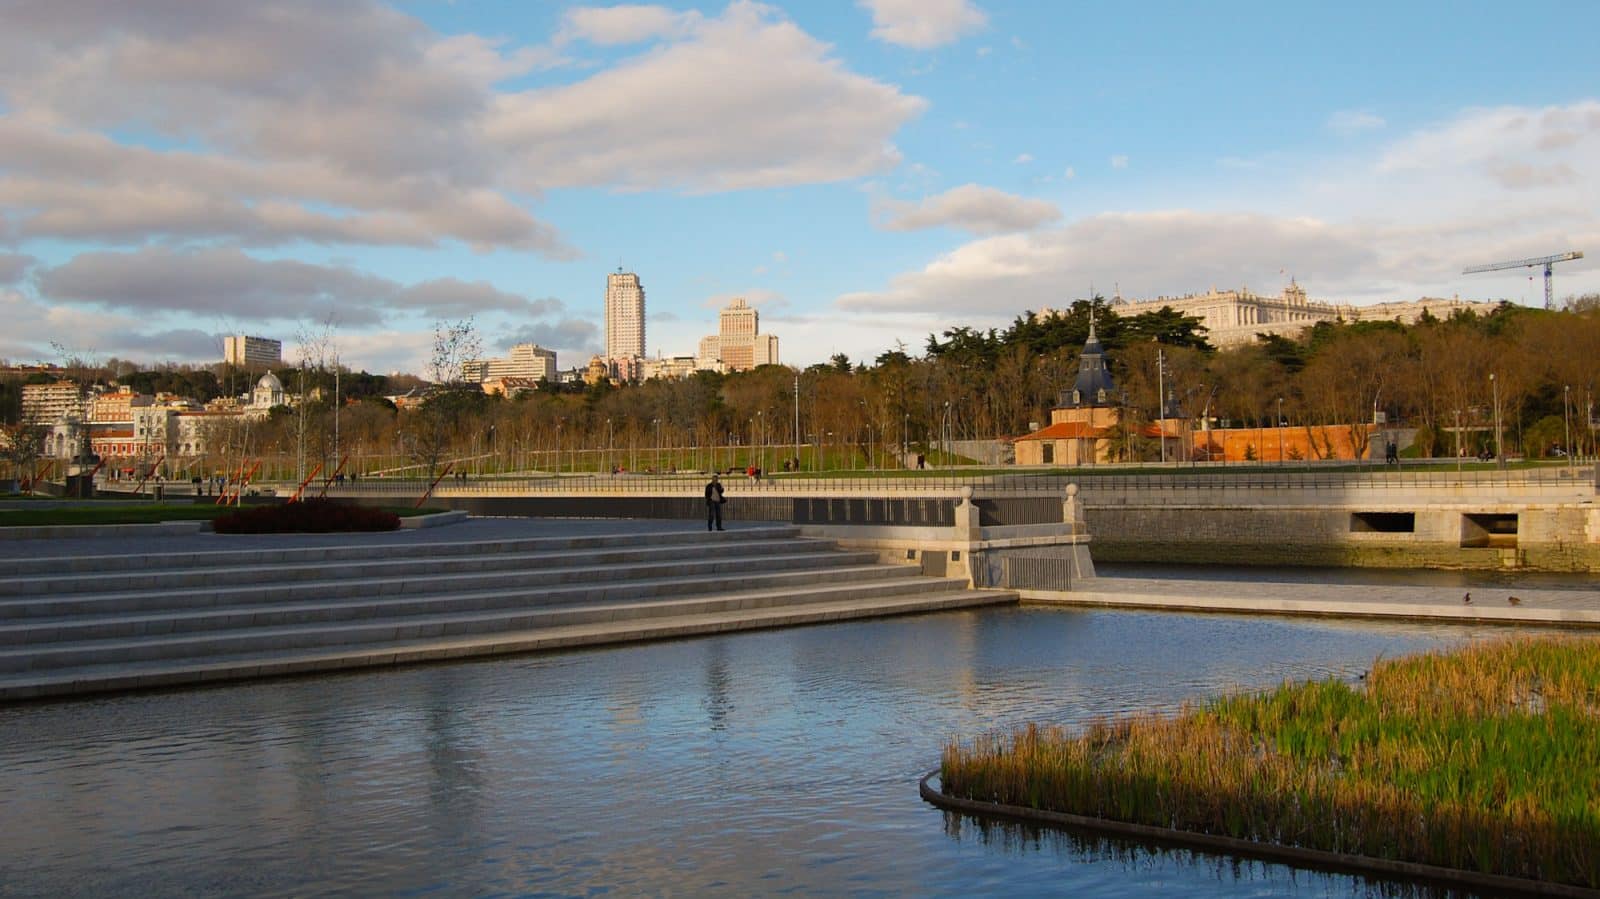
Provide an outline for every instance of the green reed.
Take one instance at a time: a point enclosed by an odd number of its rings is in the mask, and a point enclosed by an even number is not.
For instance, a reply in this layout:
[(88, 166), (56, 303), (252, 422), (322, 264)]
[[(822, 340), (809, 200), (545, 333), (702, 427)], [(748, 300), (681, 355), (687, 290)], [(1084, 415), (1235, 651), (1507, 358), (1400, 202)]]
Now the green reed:
[(1076, 732), (1031, 724), (1011, 734), (947, 744), (940, 771), (944, 791), (961, 797), (1294, 846), (1600, 887), (1600, 641), (1592, 639), (1522, 638), (1377, 663), (1359, 689), (1338, 681), (1286, 684), (1266, 694), (1229, 696), (1167, 716), (1147, 714), (1094, 722)]

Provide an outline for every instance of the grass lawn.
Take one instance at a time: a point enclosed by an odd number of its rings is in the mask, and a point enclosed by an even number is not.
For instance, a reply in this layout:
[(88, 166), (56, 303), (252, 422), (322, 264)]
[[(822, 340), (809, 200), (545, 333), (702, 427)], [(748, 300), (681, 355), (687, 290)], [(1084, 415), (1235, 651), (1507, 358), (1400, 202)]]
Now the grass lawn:
[(1147, 715), (1094, 723), (1080, 733), (1038, 726), (945, 747), (941, 772), (942, 790), (958, 797), (1320, 850), (1391, 859), (1600, 888), (1600, 640), (1589, 638), (1522, 638), (1377, 663), (1361, 688), (1337, 681), (1286, 684), (1271, 693), (1225, 697), (1174, 716)]
[[(211, 520), (236, 510), (230, 506), (175, 504), (136, 504), (119, 502), (114, 504), (14, 510), (0, 510), (0, 527), (14, 526), (107, 525), (118, 524), (142, 524), (175, 521)], [(404, 517), (438, 513), (446, 510), (438, 508), (414, 509), (410, 507), (384, 506), (387, 510)]]

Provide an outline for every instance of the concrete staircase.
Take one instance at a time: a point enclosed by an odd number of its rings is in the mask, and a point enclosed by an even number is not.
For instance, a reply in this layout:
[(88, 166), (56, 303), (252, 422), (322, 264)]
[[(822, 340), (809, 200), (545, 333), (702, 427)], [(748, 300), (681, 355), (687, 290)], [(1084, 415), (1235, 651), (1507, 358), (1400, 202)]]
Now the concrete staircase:
[(830, 542), (800, 538), (796, 529), (780, 527), (715, 533), (691, 532), (424, 543), (399, 546), (353, 542), (348, 545), (187, 553), (173, 557), (127, 555), (0, 560), (0, 701), (155, 687), (664, 638), (1015, 602), (1012, 592), (966, 590), (962, 582), (921, 577), (916, 568), (879, 564), (871, 553), (843, 552)]

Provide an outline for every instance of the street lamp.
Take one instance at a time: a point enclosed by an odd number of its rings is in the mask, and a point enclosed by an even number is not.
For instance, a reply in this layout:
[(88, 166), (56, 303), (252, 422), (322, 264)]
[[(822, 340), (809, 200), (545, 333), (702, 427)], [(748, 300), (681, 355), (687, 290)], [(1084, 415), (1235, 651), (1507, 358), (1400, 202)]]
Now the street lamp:
[(1491, 384), (1495, 429), (1495, 442), (1496, 456), (1500, 467), (1504, 471), (1505, 461), (1503, 450), (1500, 409), (1498, 397), (1498, 384), (1495, 373), (1491, 372), (1489, 376)]
[[(1381, 395), (1382, 384), (1375, 391), (1373, 405), (1373, 416), (1372, 420), (1374, 433), (1378, 433), (1377, 428), (1379, 424), (1379, 399)], [(1386, 463), (1387, 461), (1387, 446), (1385, 447), (1386, 455)], [(1385, 443), (1387, 444), (1387, 440), (1384, 436)]]
[(1564, 449), (1567, 455), (1569, 474), (1572, 467), (1572, 452), (1569, 408), (1570, 394), (1570, 384), (1563, 387), (1563, 414), (1565, 431), (1564, 444)]
[(941, 441), (945, 459), (945, 463), (949, 465), (949, 459), (951, 455), (951, 440), (950, 425), (951, 405), (949, 401), (945, 401), (944, 406), (944, 414), (941, 429)]
[(1455, 426), (1455, 452), (1457, 464), (1458, 474), (1460, 473), (1462, 466), (1461, 433), (1461, 424), (1460, 422), (1461, 410), (1458, 408), (1454, 410)]
[(655, 440), (655, 469), (658, 475), (661, 471), (661, 423), (659, 418), (655, 418), (653, 422), (655, 426), (656, 435)]
[(1283, 399), (1281, 396), (1277, 398), (1277, 418), (1275, 424), (1277, 425), (1279, 449), (1279, 464), (1282, 465), (1284, 461), (1283, 426), (1282, 405)]

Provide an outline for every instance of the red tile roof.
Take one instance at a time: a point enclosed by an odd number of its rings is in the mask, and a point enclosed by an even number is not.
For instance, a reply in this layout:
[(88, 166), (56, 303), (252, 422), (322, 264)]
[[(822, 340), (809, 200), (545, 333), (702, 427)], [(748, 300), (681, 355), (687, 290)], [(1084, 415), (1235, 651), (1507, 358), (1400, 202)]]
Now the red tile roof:
[(1084, 422), (1073, 421), (1054, 423), (1038, 431), (1017, 438), (1018, 441), (1027, 440), (1081, 439), (1098, 439), (1109, 436), (1110, 428), (1094, 427)]

